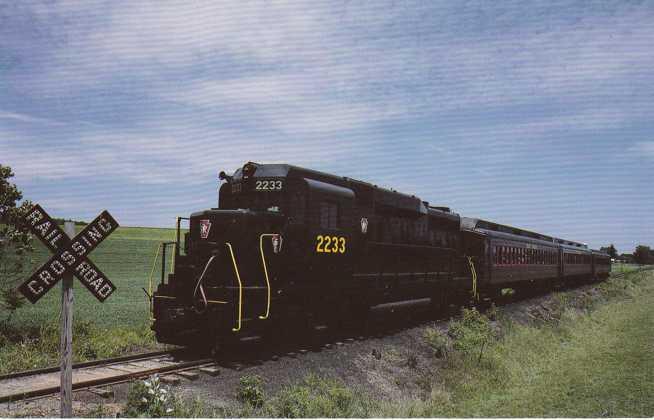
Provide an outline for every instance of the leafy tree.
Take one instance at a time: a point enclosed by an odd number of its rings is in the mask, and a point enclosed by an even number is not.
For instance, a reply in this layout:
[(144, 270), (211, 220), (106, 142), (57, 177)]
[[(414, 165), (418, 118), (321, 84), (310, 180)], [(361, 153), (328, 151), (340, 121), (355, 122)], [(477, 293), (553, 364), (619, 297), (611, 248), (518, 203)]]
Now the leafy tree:
[(0, 310), (8, 312), (5, 322), (9, 320), (15, 311), (23, 305), (25, 301), (16, 288), (20, 282), (23, 269), (28, 261), (29, 254), (33, 251), (32, 237), (28, 232), (22, 221), (22, 215), (33, 205), (28, 201), (23, 201), (20, 205), (16, 204), (22, 197), (22, 193), (14, 184), (9, 181), (14, 175), (10, 167), (0, 165)]
[(649, 247), (644, 245), (638, 245), (635, 250), (633, 256), (636, 263), (641, 265), (650, 263), (652, 258), (651, 257), (651, 252)]
[(618, 254), (617, 250), (613, 244), (610, 244), (607, 250), (607, 252), (611, 258), (617, 258)]
[(636, 262), (634, 260), (633, 254), (630, 254), (624, 253), (619, 256), (619, 258), (622, 260), (628, 263), (632, 263)]

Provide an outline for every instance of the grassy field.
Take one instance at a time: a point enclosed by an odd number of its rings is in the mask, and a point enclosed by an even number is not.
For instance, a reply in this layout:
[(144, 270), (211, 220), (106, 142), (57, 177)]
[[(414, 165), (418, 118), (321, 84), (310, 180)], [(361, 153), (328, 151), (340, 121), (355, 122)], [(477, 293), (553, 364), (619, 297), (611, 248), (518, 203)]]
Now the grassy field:
[[(91, 254), (90, 258), (108, 277), (118, 288), (104, 303), (100, 303), (82, 286), (78, 280), (74, 280), (75, 299), (74, 308), (74, 320), (87, 321), (101, 327), (139, 327), (146, 323), (148, 316), (148, 303), (142, 288), (146, 288), (155, 253), (160, 242), (175, 240), (175, 229), (120, 227)], [(40, 325), (49, 320), (58, 319), (60, 308), (60, 286), (58, 285), (36, 304), (27, 304), (17, 311), (14, 321), (17, 325), (31, 326)], [(52, 255), (40, 242), (36, 247), (34, 258), (37, 267)], [(160, 261), (155, 276), (155, 288), (158, 281)], [(77, 226), (78, 231), (83, 227)]]
[(460, 360), (452, 365), (453, 369), (446, 369), (441, 383), (433, 386), (433, 400), (410, 407), (403, 414), (410, 415), (412, 408), (427, 416), (484, 417), (637, 417), (654, 415), (654, 340), (654, 272), (632, 273), (628, 278), (609, 281), (601, 286), (602, 294), (588, 301), (564, 307), (560, 322), (554, 325), (514, 326), (509, 334), (489, 349), (485, 363), (479, 364), (472, 360)]
[[(79, 361), (116, 356), (122, 354), (162, 347), (155, 342), (150, 326), (148, 301), (142, 289), (146, 289), (155, 254), (160, 242), (174, 240), (175, 229), (140, 228), (120, 227), (89, 256), (93, 261), (118, 288), (103, 304), (97, 301), (78, 280), (74, 280), (74, 332), (73, 336), (74, 360)], [(59, 284), (37, 303), (33, 305), (28, 302), (16, 312), (9, 324), (4, 324), (0, 340), (0, 374), (21, 370), (57, 365), (61, 290)], [(51, 254), (42, 244), (37, 243), (33, 254), (34, 266), (25, 270), (27, 275), (50, 258)], [(155, 273), (154, 288), (158, 283), (161, 264), (159, 259)], [(78, 231), (83, 227), (77, 226)]]

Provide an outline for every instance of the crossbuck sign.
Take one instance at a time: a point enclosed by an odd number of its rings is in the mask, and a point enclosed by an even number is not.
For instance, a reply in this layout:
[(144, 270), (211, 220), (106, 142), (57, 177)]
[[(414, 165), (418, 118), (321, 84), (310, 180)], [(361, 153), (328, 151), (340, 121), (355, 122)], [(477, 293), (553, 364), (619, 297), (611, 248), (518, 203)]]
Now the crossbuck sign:
[(32, 207), (25, 217), (30, 230), (55, 254), (28, 279), (19, 288), (20, 292), (32, 303), (36, 302), (67, 274), (73, 273), (89, 291), (101, 302), (102, 302), (117, 289), (100, 270), (88, 259), (88, 254), (92, 251), (118, 227), (116, 220), (105, 210), (71, 240), (38, 203)]

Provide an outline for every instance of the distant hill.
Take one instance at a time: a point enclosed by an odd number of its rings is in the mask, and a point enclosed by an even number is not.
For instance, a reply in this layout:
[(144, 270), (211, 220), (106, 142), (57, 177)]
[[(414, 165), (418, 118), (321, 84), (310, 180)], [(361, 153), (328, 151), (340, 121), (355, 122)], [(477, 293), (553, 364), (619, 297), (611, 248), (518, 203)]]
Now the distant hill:
[(79, 226), (82, 225), (87, 225), (88, 223), (89, 222), (75, 220), (69, 219), (57, 218), (53, 218), (54, 221), (59, 225), (63, 225), (65, 221), (70, 221), (74, 222), (74, 224)]

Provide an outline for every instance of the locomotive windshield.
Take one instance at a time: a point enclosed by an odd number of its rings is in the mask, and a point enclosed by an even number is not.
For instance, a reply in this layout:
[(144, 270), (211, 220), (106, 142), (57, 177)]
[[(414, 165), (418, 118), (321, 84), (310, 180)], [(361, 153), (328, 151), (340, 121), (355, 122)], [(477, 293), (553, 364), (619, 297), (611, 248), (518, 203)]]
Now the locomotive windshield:
[[(265, 191), (253, 189), (248, 191), (239, 184), (225, 185), (221, 189), (219, 207), (221, 209), (248, 209), (262, 211), (281, 211), (284, 203), (283, 200), (284, 196), (281, 191), (273, 191), (267, 190)], [(239, 185), (235, 189), (234, 185)]]

